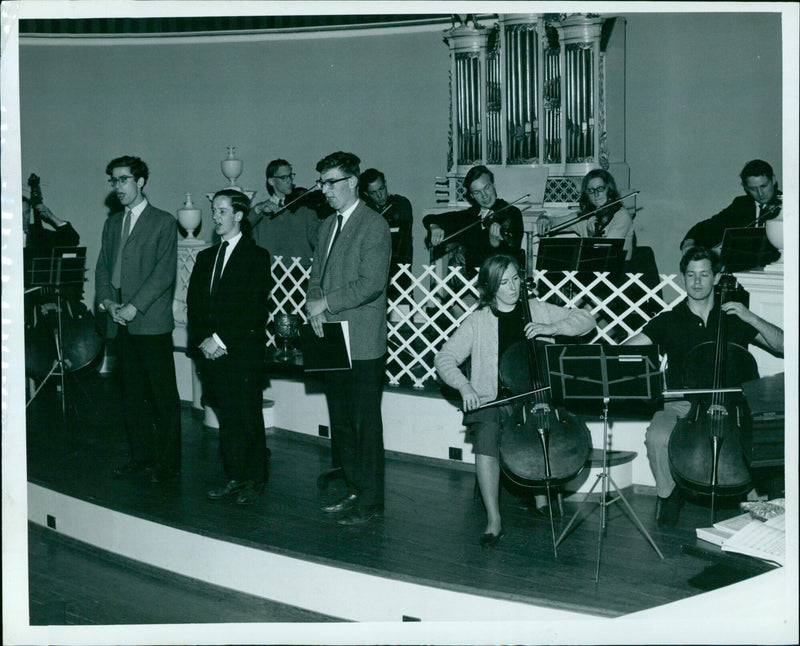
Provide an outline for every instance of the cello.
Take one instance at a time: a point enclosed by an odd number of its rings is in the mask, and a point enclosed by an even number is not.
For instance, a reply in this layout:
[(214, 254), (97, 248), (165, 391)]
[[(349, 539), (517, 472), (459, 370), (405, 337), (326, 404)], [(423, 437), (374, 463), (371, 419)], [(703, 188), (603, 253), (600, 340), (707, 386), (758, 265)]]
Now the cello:
[[(551, 397), (546, 372), (542, 370), (544, 357), (537, 341), (528, 339), (513, 344), (504, 352), (499, 364), (501, 382), (514, 395), (533, 393), (521, 399), (522, 424), (504, 430), (501, 437), (500, 452), (500, 466), (512, 481), (523, 486), (534, 487), (545, 486), (549, 492), (550, 486), (562, 484), (576, 477), (583, 468), (591, 450), (591, 439), (589, 429), (582, 420), (562, 407), (555, 407)], [(526, 290), (522, 290), (524, 302), (523, 311), (526, 325), (533, 322)]]
[[(746, 401), (738, 388), (742, 383), (759, 378), (755, 359), (748, 350), (727, 340), (727, 316), (721, 309), (714, 341), (698, 344), (686, 355), (684, 383), (687, 388), (700, 390), (702, 394), (694, 396), (689, 414), (678, 421), (670, 437), (668, 448), (670, 468), (676, 483), (688, 492), (711, 496), (711, 519), (714, 520), (716, 498), (743, 496), (751, 487), (751, 478), (744, 457), (741, 441), (742, 432), (752, 424)], [(723, 274), (720, 281), (720, 306), (730, 300), (737, 283), (731, 274)]]

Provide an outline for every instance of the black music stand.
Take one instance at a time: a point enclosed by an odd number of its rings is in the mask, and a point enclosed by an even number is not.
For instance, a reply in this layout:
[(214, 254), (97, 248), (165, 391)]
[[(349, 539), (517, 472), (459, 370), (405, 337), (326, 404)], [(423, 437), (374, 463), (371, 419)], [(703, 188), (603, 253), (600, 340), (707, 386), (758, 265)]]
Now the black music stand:
[(619, 273), (623, 271), (625, 259), (624, 240), (620, 238), (585, 238), (561, 236), (540, 238), (537, 256), (536, 270), (563, 271), (579, 271)]
[[(598, 540), (595, 582), (599, 581), (599, 572), (603, 538), (606, 527), (606, 508), (618, 500), (622, 501), (629, 517), (663, 560), (663, 555), (637, 516), (609, 473), (608, 405), (611, 399), (655, 401), (661, 394), (661, 374), (657, 346), (607, 346), (594, 344), (590, 345), (549, 345), (546, 350), (553, 399), (558, 401), (573, 399), (603, 401), (603, 468), (586, 496), (591, 495), (598, 483), (601, 483), (601, 497), (599, 503), (601, 510), (601, 520)], [(557, 541), (558, 545), (569, 533), (581, 511), (580, 506)], [(617, 496), (608, 499), (608, 486), (609, 482)]]
[(776, 259), (776, 251), (766, 238), (766, 229), (762, 227), (748, 227), (746, 228), (731, 228), (724, 231), (720, 256), (726, 272), (730, 273), (739, 272), (766, 266)]
[(62, 290), (71, 286), (83, 285), (85, 271), (86, 247), (54, 247), (48, 256), (31, 257), (26, 284), (32, 286), (27, 291), (39, 289), (52, 289), (56, 297), (57, 326), (53, 331), (56, 353), (56, 357), (50, 370), (35, 390), (26, 404), (26, 409), (36, 397), (51, 377), (59, 377), (61, 389), (60, 390), (62, 419), (66, 424), (66, 412), (67, 390), (66, 377), (71, 367), (64, 357), (62, 313), (64, 305), (62, 294)]

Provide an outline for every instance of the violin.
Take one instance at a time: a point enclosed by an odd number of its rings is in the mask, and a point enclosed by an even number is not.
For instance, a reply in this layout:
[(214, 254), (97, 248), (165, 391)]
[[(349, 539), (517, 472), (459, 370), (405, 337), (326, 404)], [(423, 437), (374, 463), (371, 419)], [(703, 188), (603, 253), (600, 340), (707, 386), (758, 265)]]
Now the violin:
[[(500, 452), (501, 468), (511, 480), (524, 486), (546, 486), (562, 484), (574, 478), (583, 468), (591, 450), (591, 439), (589, 429), (582, 420), (562, 407), (555, 407), (551, 397), (543, 353), (539, 342), (527, 339), (511, 345), (503, 354), (499, 363), (500, 381), (512, 396), (527, 394), (518, 400), (522, 421), (520, 425), (504, 430), (501, 437)], [(523, 290), (523, 312), (525, 324), (533, 323), (527, 292)]]
[[(689, 414), (678, 422), (670, 437), (668, 451), (670, 466), (675, 481), (684, 489), (697, 494), (711, 496), (711, 514), (713, 523), (716, 496), (742, 496), (751, 488), (750, 474), (745, 461), (741, 442), (742, 432), (749, 432), (752, 422), (746, 402), (738, 386), (745, 382), (759, 378), (757, 364), (751, 353), (741, 346), (727, 340), (727, 315), (721, 311), (714, 341), (699, 344), (688, 353), (685, 364), (684, 387), (700, 391), (693, 399)], [(730, 301), (737, 288), (735, 277), (724, 273), (720, 281), (720, 304)]]
[(484, 228), (488, 228), (493, 223), (499, 223), (501, 227), (501, 234), (505, 242), (510, 245), (513, 244), (512, 233), (510, 230), (511, 220), (506, 213), (503, 218), (499, 217), (501, 213), (530, 196), (530, 194), (526, 194), (510, 203), (496, 210), (491, 211), (489, 215), (470, 224), (447, 236), (434, 247), (437, 247), (445, 244), (451, 240), (476, 226), (480, 225)]

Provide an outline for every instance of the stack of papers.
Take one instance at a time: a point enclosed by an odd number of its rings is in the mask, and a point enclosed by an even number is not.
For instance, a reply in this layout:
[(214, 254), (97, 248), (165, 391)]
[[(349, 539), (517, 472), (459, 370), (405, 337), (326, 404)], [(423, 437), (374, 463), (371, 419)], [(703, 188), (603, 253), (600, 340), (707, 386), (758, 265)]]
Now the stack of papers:
[(773, 517), (766, 521), (754, 520), (749, 512), (715, 524), (714, 527), (696, 528), (697, 538), (720, 546), (723, 551), (745, 554), (778, 565), (785, 565), (785, 514)]

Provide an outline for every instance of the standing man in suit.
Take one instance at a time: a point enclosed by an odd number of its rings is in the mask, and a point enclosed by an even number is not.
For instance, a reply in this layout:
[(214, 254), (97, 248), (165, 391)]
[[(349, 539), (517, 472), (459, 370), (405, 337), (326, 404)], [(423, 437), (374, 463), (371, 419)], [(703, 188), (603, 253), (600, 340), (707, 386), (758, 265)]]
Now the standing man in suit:
[(329, 513), (346, 513), (337, 521), (343, 525), (361, 525), (381, 515), (384, 507), (384, 461), (383, 430), (380, 406), (384, 380), (387, 331), (387, 287), (391, 253), (391, 237), (387, 222), (358, 198), (360, 158), (348, 152), (335, 152), (322, 159), (315, 167), (320, 174), (319, 185), (328, 203), (337, 212), (322, 223), (309, 281), (306, 309), (310, 324), (317, 335), (323, 337), (323, 323), (327, 321), (347, 321), (349, 325), (352, 369), (327, 372), (325, 377), (332, 441), (339, 453), (347, 491), (341, 500), (322, 509)]
[(225, 189), (216, 193), (212, 201), (212, 218), (221, 244), (203, 250), (198, 254), (187, 292), (188, 320), (188, 354), (197, 360), (206, 398), (218, 416), (221, 454), (228, 480), (222, 487), (208, 491), (207, 498), (214, 500), (235, 497), (236, 505), (245, 506), (254, 503), (268, 476), (267, 451), (262, 412), (263, 370), (265, 355), (265, 328), (269, 314), (269, 297), (273, 285), (269, 252), (257, 246), (251, 237), (243, 235), (241, 224), (249, 209), (249, 198), (236, 189)]
[[(746, 163), (740, 174), (740, 179), (746, 195), (736, 197), (730, 205), (709, 219), (701, 221), (690, 228), (681, 244), (681, 252), (685, 253), (690, 248), (696, 246), (714, 248), (721, 244), (725, 230), (730, 228), (763, 227), (766, 221), (776, 217), (781, 213), (782, 197), (772, 167), (766, 161), (756, 159)], [(780, 253), (775, 250), (773, 260), (777, 259)]]
[(96, 291), (98, 304), (111, 316), (107, 337), (118, 337), (118, 359), (122, 388), (122, 414), (131, 452), (131, 460), (114, 471), (117, 475), (134, 474), (152, 469), (151, 482), (159, 483), (180, 475), (181, 456), (180, 404), (173, 357), (172, 331), (174, 327), (172, 307), (177, 265), (177, 222), (172, 215), (149, 204), (143, 192), (149, 173), (147, 166), (139, 157), (125, 156), (112, 160), (106, 167), (109, 182), (125, 210), (108, 218), (102, 232), (102, 244), (96, 268)]

